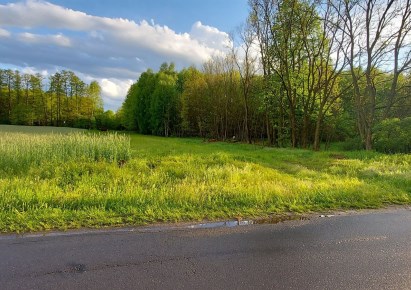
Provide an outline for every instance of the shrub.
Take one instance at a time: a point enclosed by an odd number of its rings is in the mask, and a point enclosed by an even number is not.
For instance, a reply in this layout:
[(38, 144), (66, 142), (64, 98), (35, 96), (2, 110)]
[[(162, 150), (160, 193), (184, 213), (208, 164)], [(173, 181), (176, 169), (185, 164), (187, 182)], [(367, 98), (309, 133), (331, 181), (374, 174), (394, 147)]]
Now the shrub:
[(387, 153), (411, 153), (411, 117), (400, 119), (397, 118), (387, 119), (378, 124), (374, 129), (374, 147), (376, 151)]
[(354, 138), (350, 138), (345, 141), (342, 145), (342, 149), (348, 151), (352, 151), (363, 150), (364, 148), (364, 146), (359, 136)]

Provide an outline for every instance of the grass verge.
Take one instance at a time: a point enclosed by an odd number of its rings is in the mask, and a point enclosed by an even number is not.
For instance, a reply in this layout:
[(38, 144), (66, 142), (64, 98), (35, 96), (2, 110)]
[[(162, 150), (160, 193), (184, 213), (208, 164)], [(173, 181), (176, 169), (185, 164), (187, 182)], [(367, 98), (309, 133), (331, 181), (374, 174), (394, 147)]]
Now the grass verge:
[[(340, 209), (376, 208), (392, 204), (409, 204), (411, 200), (411, 155), (386, 155), (373, 152), (352, 152), (336, 151), (314, 152), (308, 150), (276, 149), (243, 144), (205, 143), (198, 139), (159, 138), (131, 134), (131, 158), (119, 166), (114, 157), (106, 158), (86, 158), (82, 155), (71, 158), (43, 158), (41, 162), (29, 162), (23, 171), (10, 172), (0, 167), (5, 173), (0, 176), (0, 232), (19, 232), (86, 227), (100, 227), (122, 225), (138, 225), (156, 222), (170, 222), (207, 219), (211, 220), (238, 217), (254, 217), (287, 212), (307, 212)], [(100, 144), (106, 136), (101, 136)]]

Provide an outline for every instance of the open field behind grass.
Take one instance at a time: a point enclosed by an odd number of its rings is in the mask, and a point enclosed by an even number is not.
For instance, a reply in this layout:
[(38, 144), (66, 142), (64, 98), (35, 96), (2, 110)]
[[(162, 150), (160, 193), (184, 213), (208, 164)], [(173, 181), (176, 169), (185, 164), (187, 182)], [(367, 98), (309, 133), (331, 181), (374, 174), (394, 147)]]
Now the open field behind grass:
[[(256, 217), (293, 212), (297, 213), (338, 209), (375, 208), (393, 204), (411, 204), (411, 155), (388, 155), (362, 151), (354, 152), (332, 151), (316, 152), (305, 150), (264, 148), (259, 146), (218, 142), (209, 144), (199, 139), (163, 138), (130, 134), (131, 148), (131, 158), (124, 158), (125, 162), (118, 163), (118, 157), (102, 158), (85, 158), (81, 156), (62, 160), (44, 157), (44, 161), (30, 163), (25, 170), (12, 172), (4, 170), (5, 165), (0, 165), (0, 224), (0, 232), (16, 232), (85, 227), (97, 227), (121, 225), (136, 225), (157, 222), (221, 219), (239, 217)], [(110, 135), (100, 135), (101, 142)], [(8, 135), (0, 132), (0, 140)]]
[(1, 125), (0, 123), (0, 133), (10, 132), (15, 133), (19, 132), (20, 133), (44, 134), (56, 133), (61, 134), (65, 134), (77, 132), (85, 132), (88, 130), (83, 129), (64, 127), (39, 126), (37, 127), (29, 126), (7, 125)]

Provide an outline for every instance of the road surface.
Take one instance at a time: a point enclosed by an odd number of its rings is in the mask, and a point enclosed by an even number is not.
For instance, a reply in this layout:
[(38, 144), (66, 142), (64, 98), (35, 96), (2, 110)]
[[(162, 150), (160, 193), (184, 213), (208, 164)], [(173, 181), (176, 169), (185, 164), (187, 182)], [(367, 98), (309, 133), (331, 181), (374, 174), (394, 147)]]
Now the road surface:
[(287, 221), (276, 224), (259, 224), (236, 226), (232, 223), (191, 227), (187, 225), (117, 229), (101, 231), (74, 231), (70, 232), (19, 236), (0, 235), (0, 289), (219, 289), (411, 289), (411, 210), (407, 208), (355, 213), (342, 213), (331, 216), (312, 215), (308, 219)]

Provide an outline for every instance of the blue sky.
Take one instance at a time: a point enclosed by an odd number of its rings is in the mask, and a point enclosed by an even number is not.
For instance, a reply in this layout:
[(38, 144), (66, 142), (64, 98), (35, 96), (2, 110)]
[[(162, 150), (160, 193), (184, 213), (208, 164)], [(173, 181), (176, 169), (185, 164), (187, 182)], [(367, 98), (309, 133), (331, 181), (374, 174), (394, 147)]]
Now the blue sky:
[(211, 56), (221, 54), (229, 47), (228, 34), (246, 19), (248, 12), (247, 0), (124, 0), (36, 0), (8, 1), (0, 0), (0, 67), (19, 69), (29, 73), (40, 72), (46, 76), (62, 69), (72, 70), (86, 81), (97, 80), (101, 85), (106, 109), (117, 109), (121, 104), (131, 83), (137, 79), (140, 73), (149, 68), (157, 69), (164, 62), (175, 62), (178, 69), (191, 65), (199, 66)]

